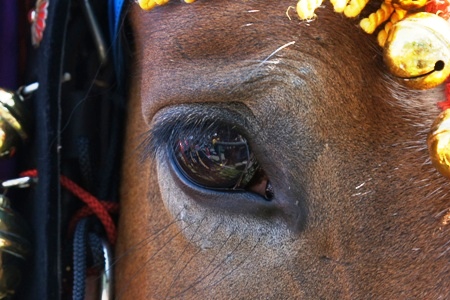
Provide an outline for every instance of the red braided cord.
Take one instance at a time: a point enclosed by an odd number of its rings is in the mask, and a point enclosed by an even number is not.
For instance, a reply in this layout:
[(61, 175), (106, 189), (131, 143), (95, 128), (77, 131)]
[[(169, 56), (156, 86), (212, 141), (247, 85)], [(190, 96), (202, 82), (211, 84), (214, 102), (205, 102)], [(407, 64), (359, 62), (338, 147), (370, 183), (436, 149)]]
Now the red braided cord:
[[(77, 222), (83, 218), (94, 214), (94, 211), (89, 206), (85, 206), (81, 208), (72, 216), (72, 217), (69, 224), (69, 229), (68, 231), (70, 235), (74, 232), (76, 225)], [(106, 210), (110, 213), (118, 213), (119, 208), (119, 204), (114, 202), (104, 201), (101, 200), (99, 201)]]
[[(65, 176), (60, 174), (60, 181), (62, 186), (64, 187), (86, 204), (99, 219), (103, 225), (105, 229), (109, 243), (114, 246), (116, 239), (116, 227), (112, 219), (107, 210), (99, 200), (74, 182)], [(30, 170), (21, 173), (21, 176), (37, 177), (37, 170)]]

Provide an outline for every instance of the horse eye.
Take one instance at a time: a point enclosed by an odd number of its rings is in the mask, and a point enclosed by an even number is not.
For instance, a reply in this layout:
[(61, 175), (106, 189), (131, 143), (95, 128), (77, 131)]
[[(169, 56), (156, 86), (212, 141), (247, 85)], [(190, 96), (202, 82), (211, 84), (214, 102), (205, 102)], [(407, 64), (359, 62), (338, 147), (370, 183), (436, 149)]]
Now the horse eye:
[(208, 189), (223, 190), (248, 190), (262, 195), (265, 199), (270, 200), (273, 196), (272, 188), (263, 170), (260, 166), (251, 149), (246, 138), (242, 136), (238, 130), (230, 125), (219, 125), (214, 127), (209, 127), (196, 133), (191, 132), (183, 137), (183, 131), (175, 140), (173, 155), (174, 160), (179, 169), (186, 178), (195, 184)]

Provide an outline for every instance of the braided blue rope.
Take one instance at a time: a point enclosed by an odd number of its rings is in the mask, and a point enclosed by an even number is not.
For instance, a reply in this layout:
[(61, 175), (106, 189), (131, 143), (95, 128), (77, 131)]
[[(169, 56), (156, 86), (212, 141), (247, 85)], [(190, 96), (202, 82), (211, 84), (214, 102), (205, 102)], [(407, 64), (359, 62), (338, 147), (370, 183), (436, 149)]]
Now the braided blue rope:
[(78, 160), (83, 181), (87, 190), (91, 190), (94, 183), (93, 167), (92, 164), (90, 152), (91, 150), (91, 144), (89, 140), (86, 136), (81, 136), (76, 139), (76, 146), (79, 154), (78, 156)]
[(93, 267), (95, 267), (103, 269), (105, 264), (105, 260), (103, 251), (102, 242), (101, 238), (95, 233), (89, 233), (88, 237), (89, 239), (89, 246), (91, 251), (93, 263)]
[(73, 289), (72, 300), (85, 300), (85, 291), (86, 269), (86, 241), (87, 219), (85, 218), (78, 222), (75, 231), (73, 246)]
[(86, 281), (87, 271), (87, 258), (89, 253), (92, 258), (93, 267), (103, 269), (105, 266), (105, 259), (103, 251), (102, 242), (101, 238), (95, 232), (88, 232), (88, 217), (80, 220), (77, 224), (74, 237), (73, 248), (73, 293), (72, 300), (84, 300), (85, 298)]

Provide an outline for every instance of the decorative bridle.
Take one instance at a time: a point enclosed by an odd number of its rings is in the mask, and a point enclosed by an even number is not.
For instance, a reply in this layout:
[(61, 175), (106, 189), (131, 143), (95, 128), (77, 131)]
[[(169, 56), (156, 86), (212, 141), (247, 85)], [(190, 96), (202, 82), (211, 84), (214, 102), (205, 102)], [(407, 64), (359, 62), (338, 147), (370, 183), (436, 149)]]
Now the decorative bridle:
[[(377, 33), (378, 44), (383, 48), (383, 58), (389, 72), (404, 85), (410, 88), (422, 90), (434, 88), (445, 83), (446, 87), (446, 99), (440, 99), (438, 105), (443, 111), (435, 121), (429, 134), (427, 142), (432, 163), (441, 174), (450, 179), (450, 38), (450, 0), (384, 0), (379, 9), (362, 19), (359, 23), (362, 30), (369, 34)], [(335, 12), (344, 14), (348, 18), (354, 18), (359, 16), (370, 0), (330, 0)], [(315, 11), (322, 5), (323, 0), (299, 0), (295, 8), (300, 21), (310, 21), (316, 19)], [(145, 10), (150, 10), (157, 6), (166, 4), (171, 0), (136, 0), (140, 7)], [(196, 0), (183, 0), (187, 3), (192, 3)]]

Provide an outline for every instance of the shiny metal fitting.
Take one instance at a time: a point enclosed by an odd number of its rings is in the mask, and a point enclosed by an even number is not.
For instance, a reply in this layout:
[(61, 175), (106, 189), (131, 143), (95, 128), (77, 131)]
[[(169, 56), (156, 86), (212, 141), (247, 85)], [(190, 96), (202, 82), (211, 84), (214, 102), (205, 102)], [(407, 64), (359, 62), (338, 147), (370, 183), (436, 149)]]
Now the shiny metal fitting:
[(450, 178), (450, 109), (447, 109), (440, 114), (433, 124), (431, 129), (428, 135), (427, 142), (429, 152), (431, 160), (435, 168), (443, 175), (448, 178)]
[(6, 299), (13, 295), (17, 287), (21, 280), (23, 266), (31, 251), (31, 245), (29, 241), (29, 235), (28, 228), (24, 220), (10, 208), (8, 197), (0, 194), (0, 299)]
[(407, 86), (414, 89), (427, 89), (435, 87), (443, 83), (450, 76), (450, 24), (444, 19), (432, 13), (420, 12), (408, 16), (392, 26), (384, 48), (384, 60), (390, 72)]
[(0, 157), (9, 157), (13, 155), (20, 144), (28, 138), (27, 127), (28, 129), (29, 116), (23, 103), (23, 97), (18, 93), (3, 89), (0, 88)]
[(100, 300), (113, 300), (113, 259), (112, 252), (108, 243), (104, 240), (102, 240), (102, 249), (104, 257), (104, 269), (101, 276), (100, 281)]

